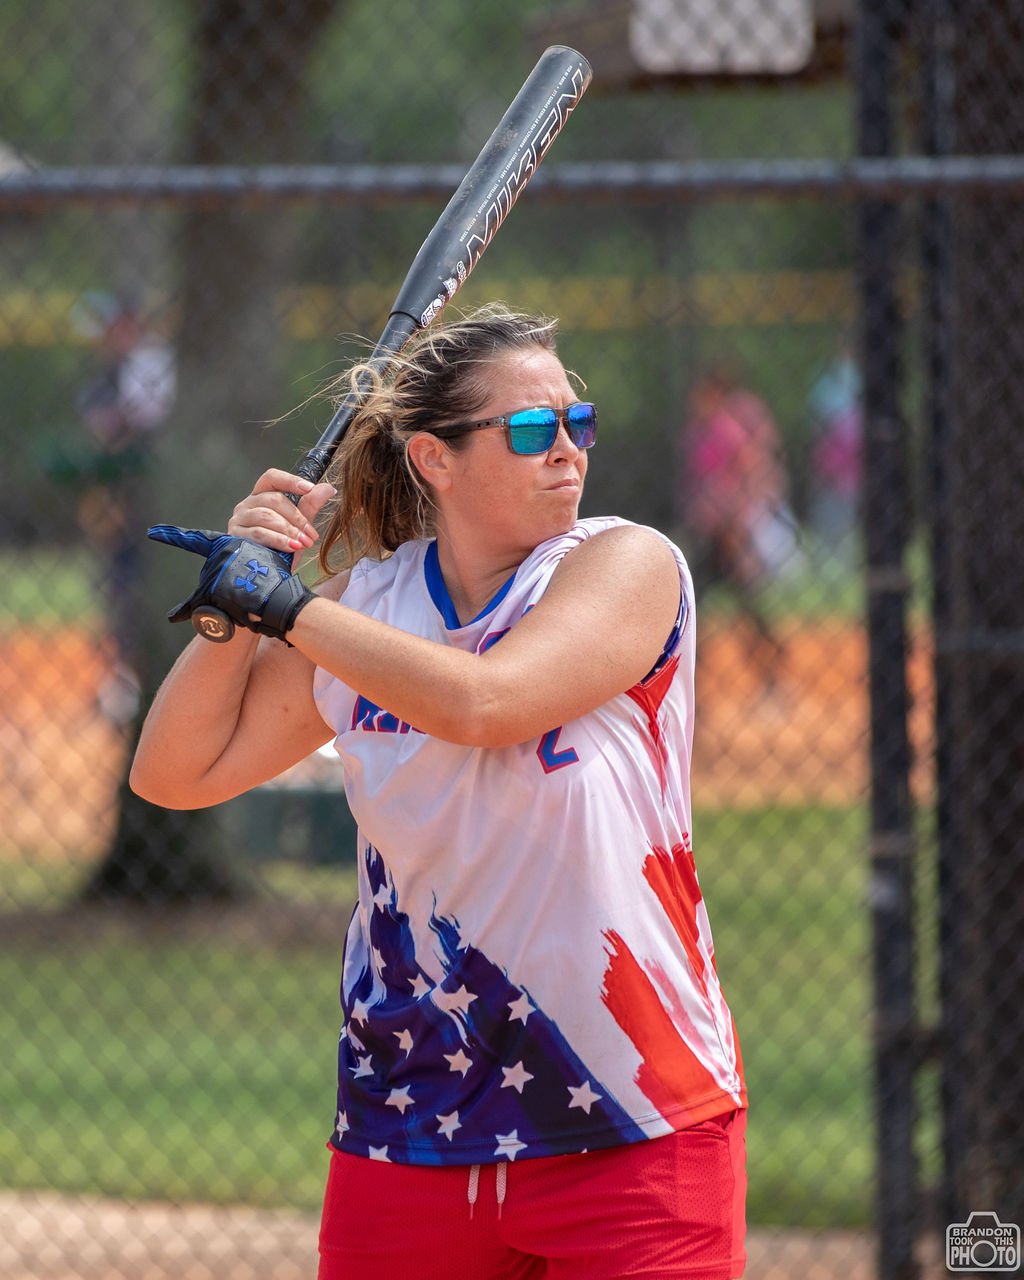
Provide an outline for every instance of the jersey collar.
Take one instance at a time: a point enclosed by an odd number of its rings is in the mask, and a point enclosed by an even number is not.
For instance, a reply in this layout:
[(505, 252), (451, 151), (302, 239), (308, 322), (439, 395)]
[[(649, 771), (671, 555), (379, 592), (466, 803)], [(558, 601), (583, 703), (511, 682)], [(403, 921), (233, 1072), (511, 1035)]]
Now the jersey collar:
[(457, 630), (481, 620), (493, 612), (508, 593), (515, 579), (515, 572), (511, 575), (475, 618), (465, 624), (460, 621), (441, 573), (436, 540), (432, 540), (428, 545), (424, 561), (424, 569), (426, 585), (432, 601), (442, 617), (447, 630)]

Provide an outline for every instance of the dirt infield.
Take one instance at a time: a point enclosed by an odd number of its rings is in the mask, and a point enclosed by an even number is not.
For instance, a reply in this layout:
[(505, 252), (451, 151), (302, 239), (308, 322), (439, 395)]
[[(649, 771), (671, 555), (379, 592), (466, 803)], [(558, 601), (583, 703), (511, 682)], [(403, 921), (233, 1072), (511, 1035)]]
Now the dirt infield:
[(111, 653), (95, 636), (83, 630), (38, 631), (23, 628), (0, 643), (0, 805), (5, 816), (5, 844), (36, 855), (62, 855), (89, 860), (106, 846), (114, 814), (113, 803), (127, 748), (124, 730), (112, 724), (100, 707), (100, 693), (112, 670)]
[[(693, 784), (694, 803), (717, 808), (817, 804), (846, 806), (865, 795), (868, 782), (869, 707), (868, 700), (868, 644), (863, 628), (836, 618), (815, 624), (793, 623), (778, 630), (785, 649), (772, 687), (766, 688), (754, 671), (748, 655), (748, 641), (741, 627), (719, 627), (701, 636), (698, 645), (698, 709), (695, 734)], [(913, 752), (912, 789), (920, 800), (930, 795), (932, 786), (934, 700), (931, 635), (920, 629), (909, 636), (907, 674), (910, 703), (909, 729)]]
[[(699, 642), (698, 703), (693, 789), (695, 804), (739, 808), (766, 805), (848, 805), (864, 794), (867, 782), (868, 705), (866, 636), (860, 627), (834, 619), (815, 624), (792, 624), (782, 629), (786, 649), (772, 688), (765, 687), (753, 668), (742, 628), (708, 627)], [(6, 840), (18, 850), (88, 859), (103, 849), (110, 833), (116, 787), (129, 746), (124, 729), (111, 722), (100, 704), (113, 667), (108, 646), (85, 630), (37, 631), (23, 628), (0, 643), (0, 804), (6, 816)], [(915, 750), (914, 791), (922, 798), (930, 792), (932, 721), (931, 648), (927, 634), (913, 634), (907, 672), (912, 697), (911, 734)]]

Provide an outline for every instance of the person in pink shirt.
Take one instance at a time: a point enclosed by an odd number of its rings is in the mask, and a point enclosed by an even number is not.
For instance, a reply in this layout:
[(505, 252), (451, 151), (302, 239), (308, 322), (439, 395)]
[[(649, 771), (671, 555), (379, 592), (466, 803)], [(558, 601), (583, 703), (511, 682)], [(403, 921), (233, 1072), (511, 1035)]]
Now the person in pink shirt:
[(715, 367), (698, 376), (690, 393), (688, 418), (682, 431), (676, 503), (677, 522), (695, 538), (708, 575), (729, 585), (754, 635), (750, 652), (767, 685), (772, 683), (784, 652), (760, 600), (760, 589), (786, 568), (796, 555), (795, 522), (788, 504), (788, 482), (782, 459), (782, 446), (775, 420), (764, 400)]

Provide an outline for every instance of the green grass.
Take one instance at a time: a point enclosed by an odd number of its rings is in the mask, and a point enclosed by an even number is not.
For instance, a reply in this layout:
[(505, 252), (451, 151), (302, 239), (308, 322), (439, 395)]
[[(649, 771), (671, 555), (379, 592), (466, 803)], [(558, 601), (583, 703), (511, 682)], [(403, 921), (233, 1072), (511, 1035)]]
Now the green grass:
[[(823, 557), (808, 536), (804, 536), (802, 550), (805, 558), (789, 572), (776, 578), (761, 589), (758, 601), (766, 616), (773, 621), (798, 619), (806, 622), (845, 623), (863, 621), (865, 606), (863, 580), (858, 572), (837, 560)], [(743, 614), (743, 608), (734, 587), (725, 582), (718, 581), (705, 585), (698, 593), (699, 616), (706, 622), (710, 620), (725, 625)]]
[[(236, 908), (230, 925), (215, 918), (136, 920), (99, 914), (80, 922), (43, 911), (10, 931), (0, 926), (0, 1043), (6, 1047), (0, 1062), (0, 1164), (6, 1185), (134, 1197), (317, 1207), (322, 1192), (323, 1150), (333, 1111), (340, 945), (354, 891), (352, 871), (268, 864), (255, 868), (265, 891), (258, 924)], [(864, 815), (859, 811), (769, 809), (751, 813), (702, 813), (695, 818), (695, 847), (716, 940), (719, 970), (739, 1028), (751, 1096), (749, 1138), (751, 1222), (854, 1226), (867, 1220), (870, 1211), (872, 1144), (869, 1085), (867, 923), (864, 901)], [(27, 886), (25, 869), (0, 874), (0, 900), (9, 906)], [(55, 893), (76, 883), (63, 872), (48, 882)]]
[(59, 908), (73, 898), (85, 879), (88, 869), (75, 862), (43, 858), (36, 860), (24, 860), (20, 850), (0, 843), (0, 913), (35, 912)]
[(60, 548), (37, 548), (25, 553), (18, 553), (12, 570), (7, 576), (2, 610), (5, 626), (22, 625), (53, 627), (69, 624), (95, 624), (100, 616), (97, 602), (98, 576), (94, 557), (87, 552)]
[(323, 1164), (317, 1157), (330, 1129), (337, 1030), (337, 945), (298, 942), (283, 948), (193, 935), (146, 942), (133, 929), (103, 927), (99, 937), (9, 949), (0, 956), (0, 981), (16, 998), (6, 1000), (0, 1018), (0, 1036), (8, 1049), (0, 1078), (0, 1108), (8, 1119), (0, 1139), (0, 1163), (7, 1185), (147, 1198), (315, 1206), (322, 1192)]
[[(811, 531), (801, 529), (799, 539), (801, 558), (788, 571), (776, 577), (761, 590), (759, 602), (770, 620), (837, 621), (865, 623), (867, 599), (859, 538), (854, 536), (847, 548), (848, 560), (844, 560), (817, 544)], [(926, 623), (930, 619), (929, 572), (927, 548), (922, 537), (917, 537), (908, 546), (904, 564), (912, 584), (907, 603), (908, 623)], [(705, 586), (698, 592), (698, 608), (700, 617), (726, 623), (742, 612), (734, 590), (728, 583), (716, 582)]]
[(866, 906), (865, 815), (861, 810), (771, 809), (749, 812), (697, 813), (694, 818), (694, 847), (715, 939), (719, 973), (737, 1023), (751, 1103), (748, 1127), (750, 1221), (820, 1226), (856, 1225), (867, 1221), (870, 1209), (872, 1148), (869, 1039), (869, 925)]

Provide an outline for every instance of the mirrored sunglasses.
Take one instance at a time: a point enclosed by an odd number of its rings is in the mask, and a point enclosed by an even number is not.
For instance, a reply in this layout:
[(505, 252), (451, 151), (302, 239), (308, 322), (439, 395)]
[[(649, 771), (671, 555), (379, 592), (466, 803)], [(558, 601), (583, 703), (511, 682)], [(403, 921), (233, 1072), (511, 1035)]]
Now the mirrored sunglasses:
[(504, 429), (508, 446), (512, 452), (521, 455), (530, 455), (546, 452), (554, 445), (560, 425), (564, 425), (574, 445), (581, 449), (589, 449), (596, 442), (597, 412), (593, 403), (574, 403), (564, 409), (537, 407), (472, 422), (432, 428), (432, 433), (441, 439), (451, 438), (471, 431), (499, 427)]

